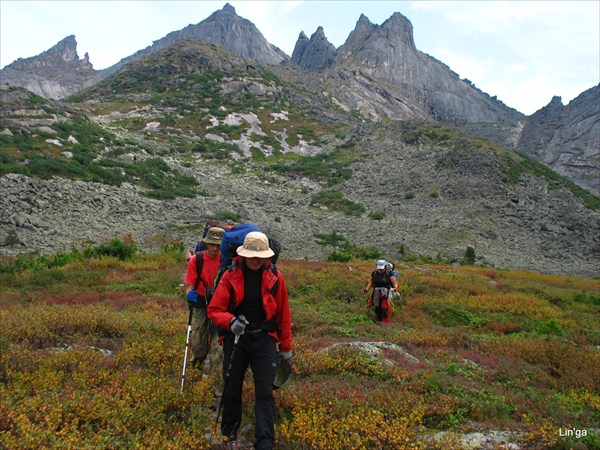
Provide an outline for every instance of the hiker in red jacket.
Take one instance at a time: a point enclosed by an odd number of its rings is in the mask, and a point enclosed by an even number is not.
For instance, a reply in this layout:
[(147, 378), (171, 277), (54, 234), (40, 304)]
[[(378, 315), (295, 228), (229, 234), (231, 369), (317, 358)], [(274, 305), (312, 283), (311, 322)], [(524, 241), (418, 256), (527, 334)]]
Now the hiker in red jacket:
[[(193, 354), (190, 364), (199, 369), (206, 359), (212, 346), (212, 341), (217, 332), (211, 332), (211, 325), (207, 315), (206, 307), (208, 302), (206, 291), (212, 289), (218, 270), (220, 262), (220, 244), (225, 230), (218, 227), (211, 227), (201, 241), (207, 248), (193, 255), (188, 262), (184, 282), (186, 286), (186, 297), (192, 313), (192, 330), (191, 337)], [(203, 259), (197, 262), (198, 257)]]
[[(216, 325), (227, 332), (223, 340), (223, 374), (225, 381), (222, 403), (223, 409), (221, 431), (228, 445), (236, 441), (242, 417), (242, 388), (246, 370), (250, 366), (254, 377), (255, 397), (255, 449), (273, 449), (274, 443), (275, 401), (273, 395), (277, 359), (287, 360), (292, 357), (291, 346), (292, 342), (291, 321), (286, 285), (282, 275), (268, 259), (275, 254), (269, 246), (267, 235), (260, 232), (250, 232), (245, 238), (243, 245), (238, 248), (233, 268), (225, 272), (217, 287), (208, 309), (208, 316)], [(234, 336), (240, 336), (236, 344)]]

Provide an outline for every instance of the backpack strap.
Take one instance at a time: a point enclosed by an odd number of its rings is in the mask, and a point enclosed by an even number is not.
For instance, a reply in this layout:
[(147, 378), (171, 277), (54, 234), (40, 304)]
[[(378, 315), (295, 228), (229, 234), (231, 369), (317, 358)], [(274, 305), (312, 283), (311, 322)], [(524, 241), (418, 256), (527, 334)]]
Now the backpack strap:
[(392, 275), (391, 270), (386, 267), (385, 269), (386, 281), (386, 286), (389, 290), (390, 287), (392, 287), (391, 278)]
[(196, 282), (194, 286), (194, 290), (197, 290), (198, 285), (200, 281), (203, 265), (204, 250), (203, 250), (196, 253), (196, 260), (197, 278)]
[(271, 293), (274, 297), (276, 293), (278, 288), (279, 278), (278, 274), (278, 270), (275, 264), (273, 263), (271, 263), (270, 267), (277, 280), (271, 289)]

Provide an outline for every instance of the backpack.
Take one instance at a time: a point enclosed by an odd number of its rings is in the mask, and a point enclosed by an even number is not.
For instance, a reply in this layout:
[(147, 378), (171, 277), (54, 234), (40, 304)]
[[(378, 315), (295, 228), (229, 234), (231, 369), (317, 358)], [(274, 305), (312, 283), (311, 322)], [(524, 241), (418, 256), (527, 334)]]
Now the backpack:
[[(255, 231), (262, 232), (258, 226), (249, 223), (247, 224), (240, 224), (226, 229), (222, 239), (220, 248), (221, 256), (220, 264), (212, 291), (213, 292), (225, 271), (234, 269), (233, 261), (237, 255), (236, 249), (242, 245), (247, 234)], [(270, 258), (271, 264), (271, 268), (276, 275), (277, 273), (276, 265), (281, 249), (281, 245), (278, 240), (272, 238), (268, 238), (269, 246), (275, 254)]]
[[(215, 282), (213, 287), (210, 291), (210, 297), (213, 294), (222, 276), (227, 270), (231, 271), (235, 270), (236, 266), (234, 260), (237, 255), (236, 249), (242, 245), (247, 234), (254, 231), (262, 232), (259, 227), (253, 224), (240, 224), (225, 230), (220, 246), (221, 255), (221, 261)], [(281, 249), (281, 245), (278, 240), (272, 238), (268, 238), (269, 246), (275, 255), (269, 258), (271, 262), (271, 269), (277, 277), (277, 270), (276, 265)], [(273, 294), (277, 291), (279, 283), (277, 281), (271, 290)], [(231, 302), (229, 308), (233, 312), (233, 293), (231, 293)], [(219, 336), (226, 334), (226, 330), (218, 329)], [(207, 289), (207, 301), (209, 301), (209, 294)]]
[[(392, 263), (387, 262), (385, 266), (385, 283), (388, 288), (391, 286), (391, 279), (390, 281), (391, 276), (394, 276), (398, 282), (399, 271), (395, 269), (395, 265)], [(371, 275), (372, 279), (377, 272), (377, 270), (374, 270)]]
[[(224, 272), (232, 266), (234, 260), (237, 255), (236, 249), (242, 245), (247, 234), (251, 232), (262, 232), (258, 226), (249, 223), (247, 224), (240, 224), (226, 230), (223, 236), (220, 249), (221, 253), (221, 258), (220, 265), (215, 284), (215, 287)], [(268, 238), (269, 246), (274, 253), (274, 254), (270, 259), (272, 266), (275, 267), (281, 250), (281, 244), (275, 238)]]
[(249, 224), (239, 224), (225, 231), (221, 243), (220, 249), (221, 253), (220, 272), (230, 266), (237, 255), (236, 251), (239, 246), (243, 244), (245, 238), (248, 233), (257, 231), (261, 231), (259, 227), (253, 224), (247, 223)]
[(386, 271), (388, 270), (390, 271), (390, 275), (394, 276), (396, 279), (397, 280), (398, 280), (399, 274), (398, 270), (395, 269), (395, 265), (392, 263), (387, 263), (386, 266)]

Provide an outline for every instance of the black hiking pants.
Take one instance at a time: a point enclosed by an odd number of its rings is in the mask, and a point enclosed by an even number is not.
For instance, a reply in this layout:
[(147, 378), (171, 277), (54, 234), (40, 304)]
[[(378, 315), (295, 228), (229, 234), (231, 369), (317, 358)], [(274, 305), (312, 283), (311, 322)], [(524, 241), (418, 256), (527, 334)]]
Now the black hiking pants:
[(246, 333), (241, 335), (236, 347), (228, 380), (226, 377), (227, 369), (230, 363), (234, 340), (233, 335), (228, 335), (223, 342), (223, 374), (225, 381), (225, 386), (223, 394), (223, 411), (221, 429), (223, 436), (236, 436), (241, 423), (242, 415), (242, 392), (244, 377), (249, 365), (252, 370), (255, 392), (255, 443), (254, 448), (262, 450), (273, 449), (274, 442), (275, 402), (273, 395), (273, 384), (275, 380), (277, 355), (276, 340), (264, 331), (256, 333)]

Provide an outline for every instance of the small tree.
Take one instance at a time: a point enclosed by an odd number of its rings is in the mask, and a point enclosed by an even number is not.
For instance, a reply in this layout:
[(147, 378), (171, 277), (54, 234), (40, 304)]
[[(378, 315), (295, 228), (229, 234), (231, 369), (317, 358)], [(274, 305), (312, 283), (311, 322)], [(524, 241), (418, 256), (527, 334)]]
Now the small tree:
[(464, 259), (466, 264), (472, 265), (475, 263), (476, 257), (475, 249), (474, 247), (469, 245), (466, 249)]

